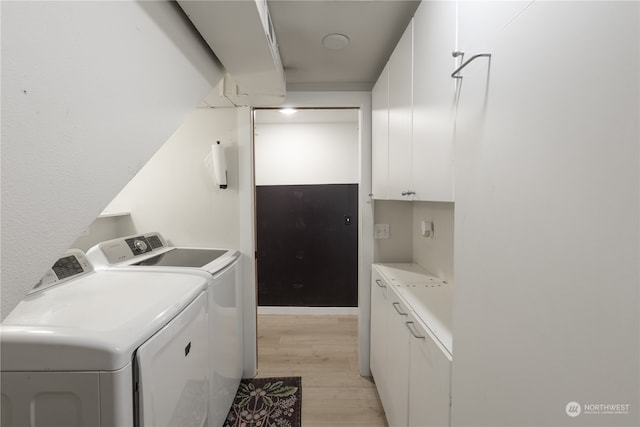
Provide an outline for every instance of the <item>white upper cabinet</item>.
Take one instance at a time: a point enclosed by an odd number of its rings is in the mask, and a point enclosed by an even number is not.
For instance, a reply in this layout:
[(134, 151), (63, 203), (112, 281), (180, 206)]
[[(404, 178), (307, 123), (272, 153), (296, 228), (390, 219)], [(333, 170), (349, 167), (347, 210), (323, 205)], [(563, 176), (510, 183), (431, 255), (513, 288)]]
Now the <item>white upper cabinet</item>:
[(372, 90), (372, 191), (375, 199), (388, 199), (388, 174), (389, 120), (389, 65), (387, 64), (381, 74)]
[(388, 187), (390, 199), (403, 199), (403, 193), (411, 192), (412, 182), (411, 163), (412, 149), (412, 79), (413, 21), (412, 19), (395, 48), (388, 63), (389, 71), (389, 144), (388, 167), (389, 178)]
[(412, 188), (415, 200), (440, 201), (454, 201), (454, 148), (455, 80), (450, 76), (456, 65), (456, 61), (452, 54), (456, 46), (456, 3), (448, 1), (423, 1), (415, 14), (414, 21), (413, 79), (413, 103)]
[[(444, 1), (431, 1), (422, 3), (400, 39), (372, 92), (373, 114), (373, 191), (375, 199), (438, 201), (454, 201), (454, 152), (453, 148), (456, 83), (450, 76), (456, 65), (456, 61), (452, 54), (456, 47), (456, 2)], [(386, 99), (387, 113), (383, 113)]]

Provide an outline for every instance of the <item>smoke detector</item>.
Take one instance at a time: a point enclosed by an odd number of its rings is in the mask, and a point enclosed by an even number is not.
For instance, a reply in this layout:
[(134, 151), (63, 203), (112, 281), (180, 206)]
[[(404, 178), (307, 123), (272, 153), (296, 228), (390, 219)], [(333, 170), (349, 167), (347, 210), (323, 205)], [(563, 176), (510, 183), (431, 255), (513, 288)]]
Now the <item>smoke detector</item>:
[(349, 44), (350, 40), (347, 36), (342, 34), (335, 33), (333, 34), (328, 34), (323, 38), (322, 43), (324, 47), (330, 50), (341, 50), (345, 48)]

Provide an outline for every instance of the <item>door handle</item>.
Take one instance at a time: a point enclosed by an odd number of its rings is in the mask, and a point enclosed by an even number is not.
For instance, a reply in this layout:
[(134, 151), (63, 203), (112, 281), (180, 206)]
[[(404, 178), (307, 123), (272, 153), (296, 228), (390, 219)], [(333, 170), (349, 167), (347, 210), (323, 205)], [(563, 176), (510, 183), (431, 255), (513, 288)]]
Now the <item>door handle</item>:
[(399, 307), (400, 307), (400, 303), (398, 302), (393, 302), (392, 304), (397, 313), (402, 316), (407, 316), (408, 314), (409, 313), (402, 312)]

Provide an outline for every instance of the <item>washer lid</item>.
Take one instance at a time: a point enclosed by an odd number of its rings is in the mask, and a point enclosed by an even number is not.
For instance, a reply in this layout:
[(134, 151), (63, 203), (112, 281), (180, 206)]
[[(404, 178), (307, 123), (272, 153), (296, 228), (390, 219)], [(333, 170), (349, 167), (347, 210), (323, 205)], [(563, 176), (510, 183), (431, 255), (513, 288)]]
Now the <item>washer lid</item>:
[(138, 347), (179, 313), (201, 293), (206, 289), (207, 279), (199, 276), (174, 273), (103, 271), (90, 274), (83, 278), (27, 296), (4, 320), (0, 332), (0, 348), (3, 371), (98, 370), (110, 371), (120, 369), (130, 362), (134, 351)]
[(200, 268), (210, 263), (224, 255), (229, 251), (225, 249), (211, 249), (189, 248), (173, 248), (173, 249), (145, 259), (132, 265), (151, 266), (164, 266), (191, 267)]
[[(239, 252), (235, 250), (208, 248), (174, 247), (158, 254), (151, 256), (132, 264), (127, 265), (131, 267), (144, 267), (182, 268), (184, 272), (190, 271), (195, 268), (200, 269), (214, 275), (231, 263), (239, 257)], [(123, 262), (122, 266), (126, 265)]]

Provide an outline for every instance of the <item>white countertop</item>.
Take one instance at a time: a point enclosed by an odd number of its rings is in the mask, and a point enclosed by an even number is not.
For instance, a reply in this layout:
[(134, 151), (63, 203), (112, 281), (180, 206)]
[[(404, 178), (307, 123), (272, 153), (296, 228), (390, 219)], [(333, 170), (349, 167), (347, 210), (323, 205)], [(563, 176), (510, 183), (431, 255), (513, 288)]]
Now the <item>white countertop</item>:
[(397, 290), (399, 295), (405, 300), (415, 314), (429, 329), (447, 351), (452, 355), (452, 319), (453, 291), (452, 286), (418, 265), (411, 263), (385, 263), (383, 264), (374, 264), (387, 281)]

